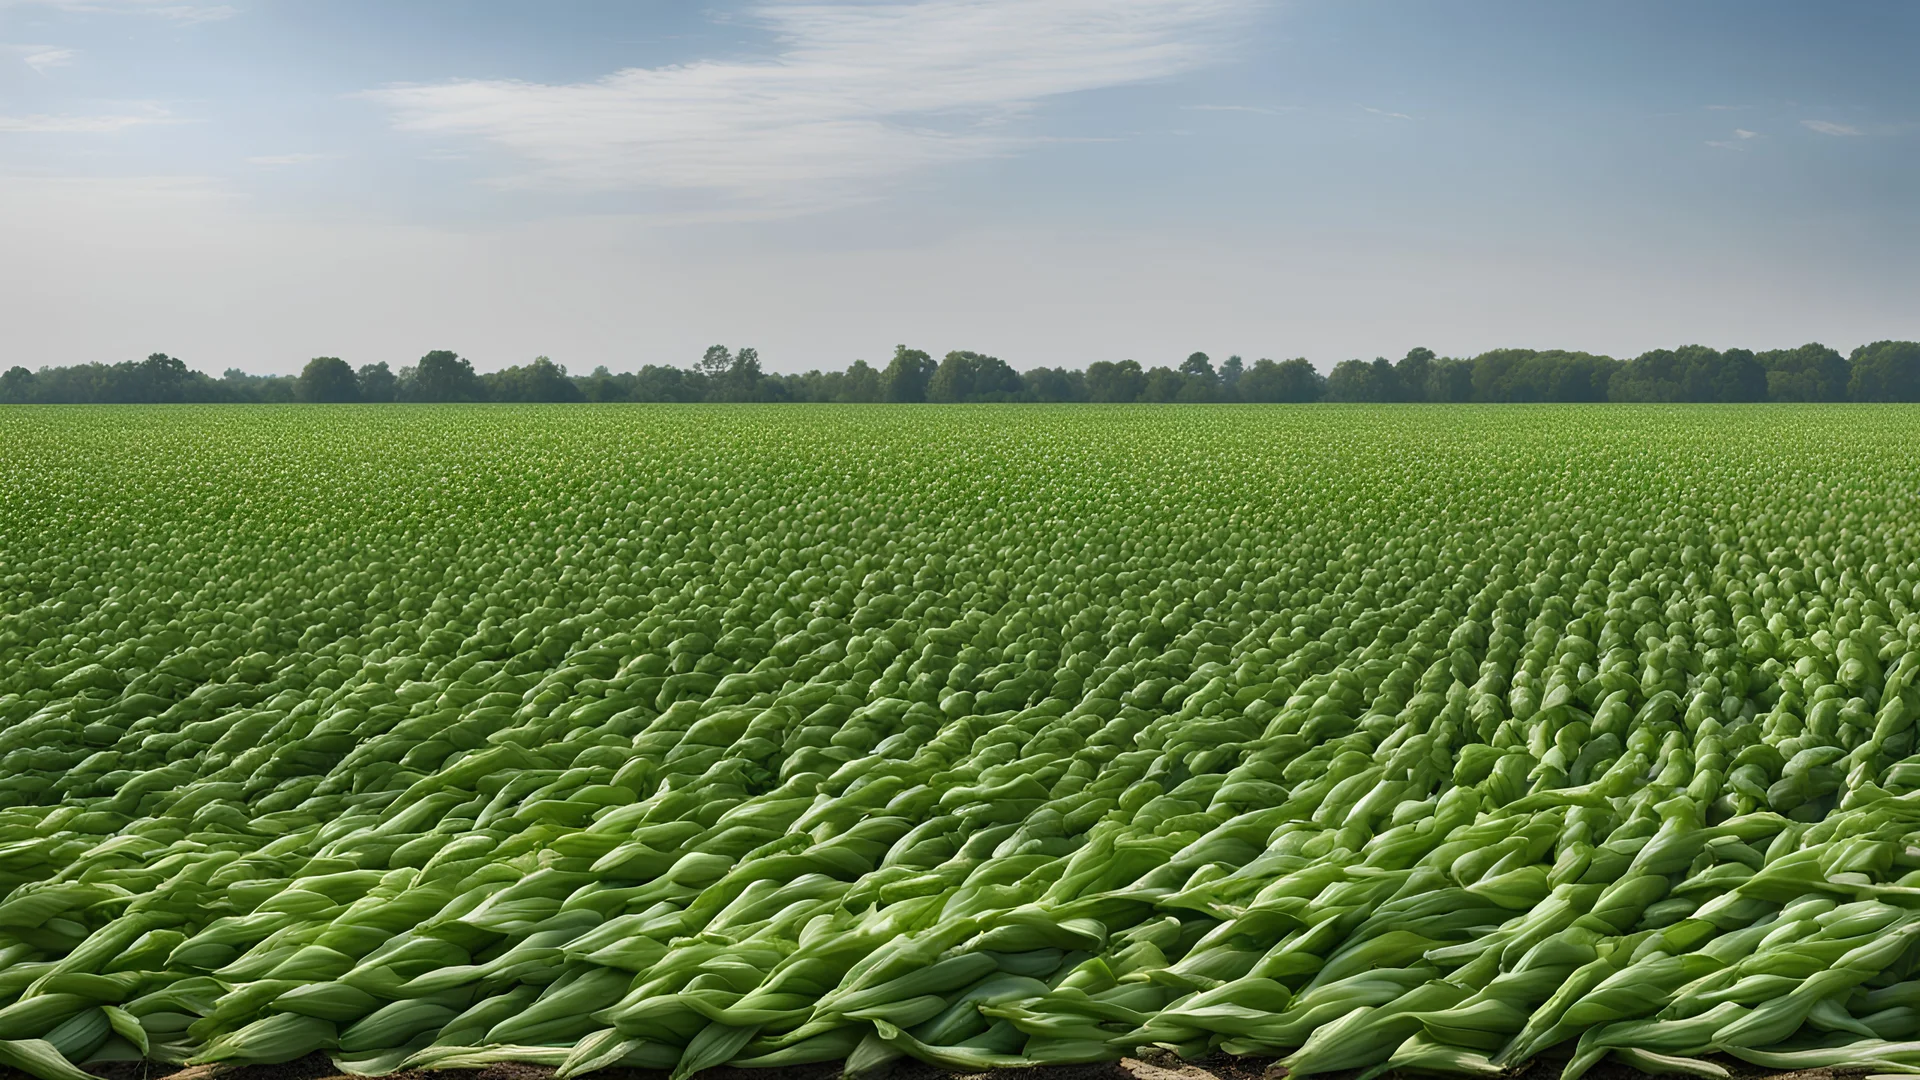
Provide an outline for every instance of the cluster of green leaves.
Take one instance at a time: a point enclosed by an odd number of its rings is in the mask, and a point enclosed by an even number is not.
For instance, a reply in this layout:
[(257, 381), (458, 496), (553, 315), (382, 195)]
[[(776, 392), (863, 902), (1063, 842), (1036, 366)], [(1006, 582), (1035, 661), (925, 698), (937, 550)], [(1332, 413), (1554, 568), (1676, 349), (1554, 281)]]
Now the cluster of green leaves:
[(1776, 1068), (1837, 1064), (1920, 1070), (1919, 573), (1912, 410), (1367, 411), (720, 409), (32, 410), (0, 418), (0, 1063), (59, 1080), (107, 1060), (277, 1062), (323, 1049), (358, 1074), (532, 1061), (571, 1075), (621, 1063), (677, 1071), (845, 1060), (856, 1075), (904, 1056), (956, 1069), (1112, 1059), (1144, 1047), (1282, 1056), (1294, 1074), (1394, 1067), (1489, 1075), (1550, 1050), (1570, 1054), (1570, 1078), (1607, 1056), (1644, 1069), (1724, 1076), (1717, 1052)]
[(1562, 350), (1497, 349), (1469, 359), (1438, 358), (1427, 349), (1414, 349), (1398, 362), (1348, 360), (1336, 366), (1323, 385), (1325, 400), (1361, 403), (1405, 402), (1712, 403), (1789, 402), (1891, 402), (1920, 400), (1920, 343), (1883, 341), (1856, 348), (1849, 357), (1818, 343), (1757, 353), (1738, 348), (1722, 351), (1699, 345), (1653, 350), (1629, 360)]

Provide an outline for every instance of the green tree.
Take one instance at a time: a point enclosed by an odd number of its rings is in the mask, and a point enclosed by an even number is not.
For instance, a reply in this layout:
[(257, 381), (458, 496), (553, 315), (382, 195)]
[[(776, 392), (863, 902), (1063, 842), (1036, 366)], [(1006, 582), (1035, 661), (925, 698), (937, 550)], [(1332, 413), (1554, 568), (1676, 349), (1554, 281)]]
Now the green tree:
[(845, 372), (842, 380), (831, 400), (852, 403), (877, 402), (883, 400), (882, 383), (882, 372), (861, 360), (856, 360)]
[(1709, 401), (1729, 403), (1765, 402), (1768, 397), (1768, 380), (1765, 368), (1750, 350), (1735, 348), (1721, 353), (1708, 381)]
[(670, 365), (646, 365), (635, 375), (632, 400), (639, 402), (698, 402), (704, 397), (704, 380), (697, 371), (691, 372)]
[(1379, 402), (1395, 402), (1403, 400), (1397, 372), (1393, 363), (1382, 357), (1378, 357), (1369, 364), (1373, 371), (1373, 380), (1374, 392)]
[(1327, 378), (1327, 396), (1330, 401), (1349, 403), (1378, 403), (1392, 400), (1392, 387), (1382, 376), (1382, 367), (1391, 374), (1391, 366), (1384, 361), (1372, 363), (1351, 358), (1337, 365)]
[(1180, 373), (1189, 377), (1196, 377), (1211, 380), (1218, 377), (1207, 353), (1195, 351), (1179, 367)]
[(15, 366), (8, 369), (4, 374), (0, 374), (0, 402), (11, 403), (26, 403), (34, 400), (37, 379), (31, 371), (21, 366)]
[(382, 361), (375, 364), (363, 365), (357, 373), (356, 380), (359, 398), (364, 402), (383, 403), (395, 401), (398, 390), (398, 382), (387, 362)]
[(1230, 399), (1237, 397), (1238, 384), (1245, 371), (1244, 359), (1236, 354), (1230, 356), (1221, 366), (1219, 373), (1220, 384), (1226, 397)]
[(1609, 384), (1609, 400), (1619, 402), (1670, 402), (1682, 400), (1684, 389), (1680, 380), (1685, 366), (1677, 351), (1661, 349), (1646, 352), (1622, 365)]
[(1696, 343), (1672, 350), (1658, 349), (1643, 354), (1614, 372), (1607, 388), (1610, 401), (1691, 402), (1733, 402), (1766, 400), (1767, 384), (1765, 369), (1749, 351), (1736, 349), (1725, 353)]
[(1156, 366), (1146, 372), (1144, 384), (1138, 398), (1140, 402), (1169, 403), (1179, 400), (1181, 392), (1186, 388), (1188, 381), (1186, 376), (1179, 372), (1163, 366)]
[(1852, 370), (1849, 386), (1849, 396), (1853, 401), (1870, 402), (1907, 402), (1920, 401), (1920, 343), (1888, 340), (1858, 347), (1850, 357)]
[(191, 379), (191, 374), (183, 361), (163, 353), (155, 353), (133, 368), (117, 396), (121, 400), (133, 402), (162, 403), (174, 403), (186, 400), (186, 391)]
[(1397, 390), (1397, 400), (1413, 402), (1420, 402), (1430, 400), (1429, 390), (1433, 368), (1436, 357), (1432, 350), (1422, 347), (1415, 347), (1394, 365), (1394, 385)]
[(1426, 391), (1427, 400), (1433, 402), (1467, 402), (1473, 400), (1473, 366), (1471, 362), (1452, 358), (1436, 360), (1429, 374)]
[(1278, 403), (1306, 403), (1320, 400), (1325, 394), (1326, 380), (1305, 358), (1294, 358), (1280, 363), (1263, 358), (1256, 361), (1240, 380), (1240, 397), (1251, 402)]
[(1182, 374), (1181, 383), (1174, 397), (1175, 401), (1185, 403), (1208, 403), (1220, 400), (1222, 390), (1217, 379), (1207, 379), (1196, 376)]
[(1207, 354), (1203, 352), (1194, 352), (1180, 365), (1179, 372), (1184, 382), (1175, 395), (1175, 400), (1186, 402), (1204, 402), (1216, 400), (1219, 396), (1220, 379)]
[[(1610, 383), (1619, 363), (1608, 357), (1552, 350), (1543, 352), (1529, 349), (1501, 349), (1482, 354), (1470, 361), (1470, 398), (1448, 397), (1439, 400), (1469, 400), (1489, 402), (1607, 401)], [(1642, 389), (1648, 393), (1675, 393), (1667, 382), (1656, 382)], [(1447, 378), (1461, 378), (1456, 372), (1448, 372)]]
[(597, 365), (589, 375), (575, 380), (583, 398), (591, 402), (610, 402), (622, 400), (628, 395), (628, 388), (622, 384), (621, 379), (615, 376), (606, 365)]
[(926, 401), (928, 386), (938, 367), (928, 353), (901, 345), (896, 347), (895, 355), (882, 375), (883, 400), (896, 403), (918, 403)]
[(1543, 391), (1529, 375), (1531, 363), (1540, 355), (1535, 349), (1494, 349), (1475, 357), (1471, 362), (1472, 400), (1480, 402), (1544, 401)]
[(341, 403), (360, 401), (359, 383), (351, 366), (337, 357), (318, 357), (309, 361), (297, 378), (295, 390), (298, 400), (310, 403)]
[(764, 375), (757, 350), (752, 347), (743, 347), (732, 359), (718, 379), (720, 400), (746, 402), (761, 400)]
[(1017, 400), (1023, 389), (1020, 376), (999, 358), (968, 351), (949, 352), (941, 362), (928, 383), (927, 401), (946, 403), (969, 402), (1001, 402)]
[(488, 400), (503, 402), (548, 403), (582, 401), (584, 396), (579, 386), (568, 376), (564, 367), (556, 364), (549, 357), (541, 356), (524, 366), (515, 366), (482, 377)]
[(1851, 372), (1848, 362), (1837, 350), (1817, 343), (1810, 343), (1791, 350), (1773, 350), (1759, 354), (1757, 358), (1766, 372), (1769, 400), (1784, 402), (1836, 402), (1846, 400)]
[(1086, 372), (1057, 367), (1039, 367), (1025, 372), (1020, 376), (1023, 386), (1023, 396), (1025, 400), (1047, 403), (1066, 402), (1083, 402), (1089, 400)]
[(730, 349), (722, 345), (713, 345), (708, 348), (694, 370), (710, 380), (719, 381), (733, 368), (733, 357)]
[(1721, 400), (1721, 368), (1725, 359), (1719, 351), (1703, 345), (1689, 345), (1673, 351), (1673, 378), (1680, 386), (1675, 400), (1700, 403), (1707, 403)]
[(237, 368), (228, 368), (216, 385), (220, 392), (220, 400), (235, 402), (262, 403), (291, 403), (297, 401), (298, 376), (252, 376)]
[(1544, 379), (1545, 393), (1539, 400), (1558, 402), (1603, 402), (1607, 400), (1611, 378), (1620, 365), (1611, 358), (1582, 353), (1556, 352), (1537, 355), (1529, 366), (1529, 371), (1541, 370), (1533, 379), (1536, 383)]
[(425, 402), (464, 402), (485, 400), (485, 389), (470, 362), (453, 351), (437, 350), (426, 354), (411, 372), (406, 393), (410, 400)]
[(1130, 359), (1119, 362), (1099, 361), (1088, 366), (1085, 377), (1085, 383), (1089, 399), (1094, 402), (1107, 403), (1124, 403), (1138, 401), (1145, 385), (1145, 376), (1138, 362)]

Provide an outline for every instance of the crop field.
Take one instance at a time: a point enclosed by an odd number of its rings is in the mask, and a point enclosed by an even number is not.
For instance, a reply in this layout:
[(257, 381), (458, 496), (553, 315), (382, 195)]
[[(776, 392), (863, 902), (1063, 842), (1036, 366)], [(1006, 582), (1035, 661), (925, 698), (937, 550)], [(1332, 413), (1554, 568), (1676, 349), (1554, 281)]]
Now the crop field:
[(616, 1066), (671, 1071), (840, 1063), (860, 1077), (912, 1058), (957, 1073), (1166, 1053), (1278, 1058), (1294, 1076), (1362, 1069), (1492, 1076), (1534, 1060), (1725, 1078), (1730, 1068), (1920, 1070), (1920, 420), (1913, 407), (928, 408), (585, 407), (14, 409), (0, 414), (0, 1065), (59, 1080), (117, 1063), (279, 1063), (323, 1051), (352, 1074), (540, 1064), (568, 1077)]

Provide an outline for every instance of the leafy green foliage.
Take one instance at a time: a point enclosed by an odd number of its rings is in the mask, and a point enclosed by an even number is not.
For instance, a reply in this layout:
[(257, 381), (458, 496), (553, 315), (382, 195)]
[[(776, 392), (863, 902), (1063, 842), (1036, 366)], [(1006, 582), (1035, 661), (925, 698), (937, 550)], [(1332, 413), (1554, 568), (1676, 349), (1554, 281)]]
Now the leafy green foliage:
[(940, 403), (1004, 401), (1018, 401), (1024, 391), (1020, 375), (999, 358), (966, 351), (956, 351), (948, 354), (941, 362), (928, 383), (927, 400)]
[(1564, 350), (1496, 349), (1471, 358), (1439, 358), (1428, 348), (1414, 348), (1400, 360), (1344, 360), (1324, 377), (1309, 361), (1229, 358), (1216, 370), (1206, 353), (1192, 353), (1180, 366), (1143, 368), (1136, 360), (1094, 362), (1084, 370), (1040, 366), (1020, 373), (999, 358), (964, 350), (951, 352), (937, 364), (927, 352), (900, 346), (884, 370), (858, 360), (844, 370), (782, 374), (765, 372), (756, 349), (712, 345), (690, 369), (649, 363), (636, 372), (614, 372), (604, 366), (576, 376), (546, 357), (480, 376), (456, 353), (440, 351), (394, 373), (384, 362), (352, 372), (331, 357), (314, 360), (298, 379), (230, 371), (217, 382), (160, 353), (144, 364), (91, 365), (34, 372), (17, 365), (0, 374), (0, 403), (307, 402), (557, 402), (1066, 403), (1589, 403), (1606, 402), (1690, 403), (1920, 401), (1920, 344), (1889, 341), (1861, 347), (1849, 359), (1820, 344), (1762, 353), (1700, 346), (1654, 350), (1631, 360)]
[(1144, 1046), (1282, 1056), (1295, 1075), (1383, 1067), (1490, 1075), (1544, 1052), (1713, 1076), (1721, 1053), (1771, 1068), (1919, 1066), (1920, 606), (1911, 409), (1191, 410), (342, 409), (29, 411), (0, 417), (0, 1061), (50, 1080), (100, 1060), (279, 1062), (324, 1049), (354, 1073), (535, 1062), (573, 1074), (620, 1064), (677, 1071), (845, 1060), (856, 1074), (906, 1056), (954, 1069), (1108, 1060)]
[(352, 367), (340, 358), (323, 357), (313, 359), (306, 364), (296, 382), (296, 395), (302, 402), (317, 403), (342, 403), (359, 401), (360, 395), (358, 380)]

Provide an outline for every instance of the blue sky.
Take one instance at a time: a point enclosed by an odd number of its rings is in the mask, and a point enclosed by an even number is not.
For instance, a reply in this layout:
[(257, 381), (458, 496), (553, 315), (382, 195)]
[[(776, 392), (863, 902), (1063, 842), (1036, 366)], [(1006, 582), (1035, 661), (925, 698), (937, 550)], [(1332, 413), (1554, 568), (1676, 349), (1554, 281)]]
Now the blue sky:
[(1621, 355), (1684, 342), (1762, 347), (1920, 337), (1920, 80), (1911, 67), (1920, 6), (1906, 2), (1395, 0), (786, 0), (711, 4), (624, 0), (0, 0), (0, 365), (113, 361), (165, 349), (206, 370), (294, 371), (313, 354), (403, 363), (432, 348), (457, 348), (488, 369), (546, 354), (576, 370), (694, 361), (707, 344), (753, 345), (780, 371), (884, 358), (896, 343), (989, 351), (1023, 367), (1125, 358), (1172, 363), (1192, 350), (1333, 362), (1427, 346), (1451, 355), (1510, 345), (1584, 348)]

